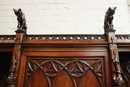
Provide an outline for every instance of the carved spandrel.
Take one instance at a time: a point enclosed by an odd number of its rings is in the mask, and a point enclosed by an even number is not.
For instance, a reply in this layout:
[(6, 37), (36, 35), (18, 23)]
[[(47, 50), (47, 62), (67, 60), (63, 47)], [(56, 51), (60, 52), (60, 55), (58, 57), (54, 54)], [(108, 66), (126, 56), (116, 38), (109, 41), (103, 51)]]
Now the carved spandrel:
[(35, 69), (36, 70), (38, 69), (42, 71), (45, 76), (44, 77), (48, 78), (48, 83), (52, 83), (49, 85), (52, 85), (56, 78), (57, 78), (58, 81), (60, 78), (61, 77), (56, 77), (60, 74), (59, 72), (63, 73), (67, 73), (66, 74), (68, 78), (69, 79), (73, 79), (69, 81), (74, 81), (72, 82), (77, 84), (74, 84), (78, 86), (79, 82), (83, 76), (85, 72), (89, 71), (90, 70), (92, 74), (93, 78), (97, 79), (99, 83), (99, 84), (103, 84), (103, 68), (102, 63), (103, 65), (103, 60), (101, 59), (76, 59), (78, 60), (72, 59), (74, 60), (68, 59), (64, 60), (64, 59), (36, 59), (26, 58), (28, 59), (27, 62), (27, 67), (26, 76), (27, 74), (26, 82), (28, 82), (28, 78), (29, 80), (32, 76), (33, 78), (34, 73), (36, 73)]

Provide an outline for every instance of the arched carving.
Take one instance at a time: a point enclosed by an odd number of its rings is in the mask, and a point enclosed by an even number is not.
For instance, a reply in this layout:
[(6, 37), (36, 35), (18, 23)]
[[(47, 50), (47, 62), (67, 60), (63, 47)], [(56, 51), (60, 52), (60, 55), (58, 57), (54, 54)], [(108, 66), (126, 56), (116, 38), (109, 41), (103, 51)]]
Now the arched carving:
[[(90, 59), (85, 58), (87, 59), (82, 58), (78, 59), (77, 58), (73, 59), (61, 59), (63, 58), (55, 59), (51, 58), (47, 59), (41, 58), (40, 59), (34, 58), (27, 58), (27, 62), (26, 75), (27, 76), (26, 81), (25, 83), (28, 84), (27, 82), (28, 82), (30, 78), (36, 78), (32, 76), (34, 76), (34, 73), (38, 73), (35, 71), (38, 69), (42, 70), (39, 72), (43, 73), (44, 77), (44, 79), (47, 78), (46, 82), (47, 80), (49, 84), (49, 87), (54, 87), (52, 86), (57, 87), (64, 84), (62, 83), (67, 81), (66, 85), (63, 86), (66, 87), (78, 87), (82, 86), (80, 84), (85, 81), (89, 81), (87, 80), (85, 80), (83, 76), (89, 75), (88, 74), (89, 72), (90, 76), (88, 79), (94, 79), (95, 86), (99, 86), (102, 87), (103, 83), (103, 68), (102, 66), (103, 62), (102, 58), (98, 59), (99, 58), (92, 59), (88, 58)], [(60, 80), (62, 80), (61, 84), (60, 81)], [(68, 82), (69, 80), (69, 84)], [(85, 84), (84, 86), (86, 86)]]

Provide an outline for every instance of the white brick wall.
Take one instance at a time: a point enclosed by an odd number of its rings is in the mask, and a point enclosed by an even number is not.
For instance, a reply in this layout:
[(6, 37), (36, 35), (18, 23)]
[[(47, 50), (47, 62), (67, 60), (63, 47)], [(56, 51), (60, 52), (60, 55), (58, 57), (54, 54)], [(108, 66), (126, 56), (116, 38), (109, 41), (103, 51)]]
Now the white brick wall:
[(0, 0), (0, 34), (15, 34), (15, 32), (14, 32), (17, 28), (17, 19), (13, 11), (13, 8), (17, 9), (19, 8), (23, 9), (22, 10), (25, 14), (27, 22), (28, 30), (27, 28), (27, 33), (30, 34), (103, 34), (104, 32), (103, 26), (105, 13), (110, 5), (110, 7), (118, 6), (117, 7), (116, 12), (114, 16), (114, 28), (116, 29), (116, 33), (121, 34), (130, 34), (130, 9), (130, 0)]

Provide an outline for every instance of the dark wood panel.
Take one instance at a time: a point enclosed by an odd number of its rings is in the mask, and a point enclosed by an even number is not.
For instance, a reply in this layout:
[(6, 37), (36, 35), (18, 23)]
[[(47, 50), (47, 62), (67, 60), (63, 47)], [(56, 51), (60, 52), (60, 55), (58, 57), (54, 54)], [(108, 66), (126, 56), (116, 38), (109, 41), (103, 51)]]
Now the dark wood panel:
[(28, 46), (23, 45), (23, 48), (25, 48), (21, 51), (28, 52), (32, 51), (31, 52), (33, 51), (34, 52), (38, 52), (47, 51), (45, 52), (52, 51), (57, 51), (61, 52), (62, 51), (63, 52), (68, 51), (72, 51), (76, 52), (77, 50), (77, 52), (82, 51), (86, 51), (90, 52), (91, 51), (96, 52), (94, 51), (101, 52), (105, 52), (103, 51), (107, 52), (109, 50), (107, 48), (109, 47), (106, 45), (42, 45)]
[[(9, 35), (5, 36), (0, 36), (0, 52), (13, 52), (12, 55), (12, 59), (10, 71), (10, 75), (8, 77), (8, 86), (11, 87), (62, 87), (60, 86), (67, 87), (113, 87), (113, 85), (117, 87), (120, 87), (122, 83), (124, 87), (129, 87), (130, 84), (129, 79), (129, 70), (130, 72), (129, 66), (130, 66), (128, 61), (129, 61), (128, 55), (119, 54), (121, 57), (120, 62), (118, 61), (118, 51), (121, 52), (126, 52), (130, 51), (130, 44), (129, 46), (130, 40), (130, 35), (115, 35), (115, 30), (111, 30), (102, 35), (94, 35), (96, 34), (90, 35), (28, 35), (24, 33), (24, 32), (20, 30), (16, 30), (16, 36), (11, 36)], [(121, 77), (120, 64), (121, 63), (122, 71), (122, 75)], [(0, 58), (4, 59), (4, 56)], [(124, 84), (122, 78), (122, 76), (124, 80)], [(114, 61), (110, 60), (114, 59)]]
[[(30, 58), (27, 58), (27, 67), (25, 71), (26, 71), (25, 78), (26, 79), (24, 83), (28, 84), (25, 86), (27, 87), (31, 86), (32, 87), (61, 87), (61, 85), (64, 87), (97, 87), (104, 87), (103, 84), (104, 83), (103, 78), (104, 69), (103, 64), (103, 58), (94, 57), (82, 58), (47, 58), (43, 58), (34, 57)], [(93, 84), (92, 86), (92, 82), (93, 80)], [(45, 83), (45, 85), (42, 84)]]
[[(42, 87), (46, 86), (47, 87), (60, 87), (61, 85), (64, 87), (90, 87), (91, 84), (91, 87), (111, 87), (111, 82), (110, 80), (111, 76), (110, 72), (108, 56), (107, 52), (53, 52), (49, 51), (51, 52), (23, 52), (22, 55), (20, 66), (20, 70), (18, 83), (18, 87)], [(45, 84), (44, 86), (41, 84)], [(106, 74), (110, 73), (109, 74), (109, 75)], [(106, 77), (107, 79), (107, 80), (105, 79)]]

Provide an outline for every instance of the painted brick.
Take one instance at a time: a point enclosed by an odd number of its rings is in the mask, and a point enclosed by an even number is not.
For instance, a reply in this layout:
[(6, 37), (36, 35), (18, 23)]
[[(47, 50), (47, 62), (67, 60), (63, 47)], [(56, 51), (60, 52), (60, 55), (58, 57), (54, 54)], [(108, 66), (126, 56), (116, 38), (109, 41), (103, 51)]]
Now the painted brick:
[(68, 16), (54, 16), (54, 20), (59, 21), (74, 21), (75, 20), (75, 16), (71, 15), (66, 15)]
[(46, 34), (53, 34), (54, 32), (53, 33), (53, 28), (41, 28), (41, 32), (39, 33)]
[(9, 28), (13, 28), (17, 29), (17, 22), (13, 22), (8, 24), (9, 26)]
[(56, 0), (56, 3), (63, 4), (67, 3), (66, 2), (66, 0)]
[[(54, 34), (52, 33), (59, 34), (79, 34), (98, 33), (103, 34), (104, 32), (103, 26), (105, 13), (107, 11), (108, 7), (113, 7), (117, 6), (116, 13), (115, 11), (113, 23), (116, 30), (116, 33), (123, 33), (121, 34), (129, 33), (130, 23), (130, 5), (130, 0), (11, 0), (12, 1), (6, 0), (0, 0), (0, 25), (1, 31), (0, 29), (0, 34), (15, 34), (14, 30), (15, 31), (17, 27), (17, 18), (12, 9), (14, 8), (18, 9), (20, 7), (25, 14), (26, 19), (28, 28), (28, 33), (37, 34)], [(128, 5), (127, 6), (127, 1), (128, 1)]]
[(78, 7), (78, 4), (57, 4), (57, 9), (64, 9), (69, 10), (73, 9), (73, 10), (77, 9), (81, 9)]
[(17, 17), (13, 16), (15, 17), (11, 17), (11, 22), (17, 22)]
[(121, 10), (127, 10), (128, 11), (129, 10), (128, 5), (124, 4), (116, 4), (118, 5), (114, 5), (117, 7), (117, 11), (118, 9)]
[(88, 0), (88, 3), (98, 3), (98, 1), (96, 0)]
[(29, 28), (37, 28), (41, 27), (41, 23), (39, 22), (29, 22), (27, 25), (29, 30)]
[(42, 28), (38, 27), (40, 28), (31, 28), (27, 30), (27, 33), (34, 34), (48, 34), (53, 33), (53, 29), (51, 28)]
[(123, 34), (123, 32), (122, 27), (114, 27), (115, 31), (116, 30), (115, 34)]
[(53, 17), (51, 16), (35, 16), (33, 17), (33, 21), (35, 21), (45, 22), (50, 21), (48, 22), (53, 21)]
[(36, 7), (36, 9), (44, 9), (51, 10), (56, 9), (56, 4), (37, 4)]
[(28, 4), (30, 5), (19, 5), (19, 8), (23, 9), (21, 10), (25, 10), (28, 9), (26, 10), (32, 9), (32, 5)]
[(82, 15), (80, 16), (84, 15), (87, 15), (87, 11), (85, 10), (81, 10), (83, 9), (79, 10), (65, 10), (65, 15), (73, 15), (76, 16), (74, 15), (79, 16)]
[(13, 5), (0, 5), (0, 10), (3, 11), (10, 11), (13, 7)]
[(17, 29), (12, 29), (8, 28), (10, 29), (4, 28), (3, 27), (0, 31), (0, 35), (11, 35), (12, 33), (12, 35), (16, 34), (15, 31)]
[(103, 22), (95, 22), (92, 21), (87, 23), (88, 25), (88, 27), (93, 28), (98, 28), (103, 27)]
[(18, 4), (21, 4), (19, 5), (24, 4), (35, 4), (39, 2), (36, 0), (18, 0)]
[(123, 35), (125, 33), (126, 34), (130, 34), (130, 30), (128, 28), (126, 29), (122, 29)]
[(64, 23), (62, 22), (57, 22), (53, 21), (55, 22), (43, 22), (42, 25), (43, 29), (44, 27), (47, 28), (60, 28), (58, 27), (63, 28), (64, 27)]
[(78, 22), (73, 21), (71, 22), (65, 22), (65, 27), (70, 27), (70, 28), (74, 27), (78, 28), (82, 27), (80, 28), (84, 27), (87, 27), (87, 22), (84, 22), (80, 21), (82, 22), (76, 21)]
[[(26, 16), (26, 20), (27, 24), (28, 22), (32, 22), (32, 16), (29, 16), (25, 15)], [(16, 20), (16, 19), (15, 18), (15, 20)]]
[(78, 4), (66, 4), (64, 5), (66, 9), (78, 9)]
[(89, 4), (87, 3), (80, 3), (79, 5), (78, 3), (78, 8), (83, 9), (87, 9)]
[(85, 15), (79, 15), (75, 18), (77, 18), (77, 20), (84, 21), (88, 21), (86, 20), (93, 21), (98, 21), (98, 16), (94, 14), (88, 15), (89, 14)]
[(43, 14), (43, 10), (23, 10), (23, 12), (25, 15), (26, 16), (42, 16)]
[(56, 34), (76, 34), (76, 28), (58, 28), (54, 29), (53, 33)]
[(67, 0), (67, 3), (79, 3), (77, 4), (82, 3), (87, 3), (87, 0)]
[(54, 16), (59, 15), (64, 15), (65, 14), (65, 10), (43, 10), (43, 14), (46, 15), (56, 15)]
[(5, 28), (1, 28), (0, 32), (0, 36), (1, 35), (7, 34), (7, 28), (3, 29)]
[(119, 4), (126, 3), (127, 5), (127, 0), (108, 0), (108, 3), (118, 3), (116, 4), (121, 3)]
[(14, 14), (13, 10), (11, 8), (12, 11), (1, 11), (1, 17), (9, 17), (14, 16)]
[(108, 0), (98, 0), (98, 4), (101, 4), (99, 3), (103, 4), (107, 3)]
[(66, 3), (66, 0), (47, 0), (45, 1), (47, 4), (54, 3), (52, 4), (61, 3), (59, 4), (63, 3), (61, 4)]
[(83, 33), (81, 34), (94, 34), (99, 33), (99, 29), (95, 28), (91, 28), (88, 27), (84, 28), (79, 28), (77, 29), (77, 33), (79, 34)]
[(42, 2), (42, 4), (45, 3), (45, 0), (37, 0), (39, 1), (37, 2), (41, 4)]
[(11, 28), (7, 29), (6, 33), (10, 35), (12, 34), (15, 35), (17, 33), (14, 31), (18, 30), (15, 28)]
[(118, 22), (113, 21), (114, 27), (124, 27), (124, 24), (118, 21)]
[(45, 0), (45, 3), (54, 3), (52, 4), (56, 3), (56, 0)]
[(35, 16), (43, 16), (44, 14), (43, 10), (34, 10), (34, 14), (31, 15)]
[(130, 21), (130, 18), (128, 14), (120, 16), (120, 21), (125, 21), (123, 22), (127, 21)]
[(4, 23), (2, 22), (6, 23), (7, 21), (7, 23), (11, 21), (11, 17), (0, 17), (0, 24), (1, 22)]
[(11, 5), (12, 3), (12, 5), (17, 4), (18, 4), (18, 0), (10, 0), (12, 1), (6, 0), (0, 0), (0, 4), (2, 4)]

